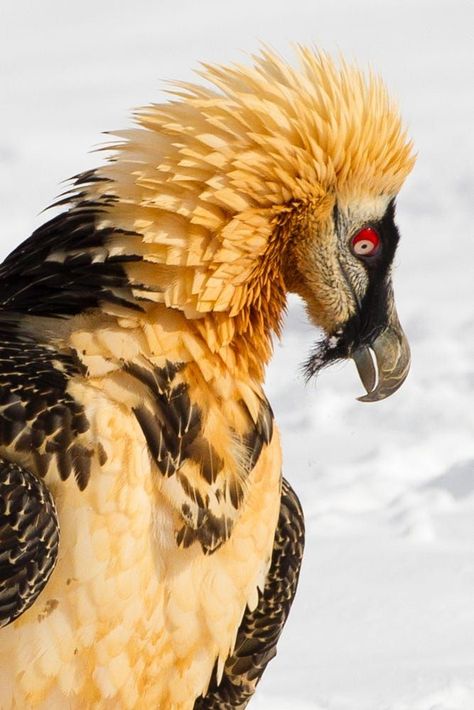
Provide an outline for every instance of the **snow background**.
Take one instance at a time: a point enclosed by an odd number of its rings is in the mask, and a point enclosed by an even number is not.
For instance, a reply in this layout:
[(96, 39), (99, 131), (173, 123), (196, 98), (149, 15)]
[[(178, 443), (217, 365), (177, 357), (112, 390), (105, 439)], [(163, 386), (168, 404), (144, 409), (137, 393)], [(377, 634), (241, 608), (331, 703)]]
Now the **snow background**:
[(0, 15), (0, 257), (4, 256), (48, 217), (39, 214), (63, 188), (59, 182), (103, 160), (88, 151), (105, 140), (100, 131), (128, 126), (130, 108), (162, 99), (163, 79), (190, 79), (199, 60), (222, 62), (242, 59), (264, 40), (290, 57), (289, 43), (299, 41), (342, 53), (380, 72), (399, 101), (420, 157), (398, 200), (398, 223), (403, 239), (396, 259), (395, 288), (399, 314), (412, 346), (412, 373), (402, 389), (387, 401), (368, 405), (354, 400), (363, 391), (352, 362), (329, 370), (314, 384), (304, 387), (300, 366), (318, 334), (307, 322), (299, 301), (291, 299), (285, 332), (268, 373), (267, 391), (282, 431), (286, 476), (301, 496), (307, 519), (307, 546), (299, 593), (275, 661), (270, 664), (252, 706), (259, 710), (466, 710), (474, 709), (474, 346), (472, 214), (474, 137), (473, 50), (474, 5), (471, 1), (379, 0), (262, 0), (227, 1), (154, 0), (117, 1), (1, 0)]

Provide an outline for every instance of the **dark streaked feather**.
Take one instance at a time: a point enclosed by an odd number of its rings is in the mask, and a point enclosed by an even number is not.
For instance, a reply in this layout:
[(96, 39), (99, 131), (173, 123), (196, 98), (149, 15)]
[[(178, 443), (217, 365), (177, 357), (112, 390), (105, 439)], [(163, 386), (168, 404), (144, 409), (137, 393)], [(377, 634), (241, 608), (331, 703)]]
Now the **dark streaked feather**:
[(255, 610), (245, 612), (237, 637), (234, 652), (226, 662), (222, 682), (218, 684), (214, 673), (207, 695), (197, 699), (193, 710), (242, 710), (247, 706), (268, 663), (276, 654), (276, 647), (291, 607), (296, 592), (304, 547), (304, 519), (302, 510), (296, 495), (287, 481), (283, 479), (280, 513), (276, 532), (271, 565), (263, 591), (260, 595), (258, 604)]
[(12, 313), (6, 318), (0, 314), (0, 445), (4, 457), (8, 458), (8, 451), (31, 457), (32, 465), (40, 477), (46, 475), (49, 465), (54, 457), (61, 478), (66, 479), (73, 473), (80, 488), (85, 488), (89, 479), (91, 458), (93, 451), (77, 441), (77, 437), (89, 430), (89, 424), (82, 405), (67, 392), (69, 378), (82, 375), (81, 367), (72, 355), (57, 352), (54, 348), (39, 343), (21, 330), (21, 325), (14, 323)]
[(249, 420), (249, 427), (243, 436), (243, 442), (245, 447), (248, 460), (247, 466), (249, 471), (253, 469), (260, 456), (263, 446), (268, 444), (271, 440), (273, 433), (273, 412), (267, 399), (261, 399), (260, 408), (257, 420), (255, 424), (253, 424), (250, 414), (244, 402), (241, 400), (241, 406), (247, 411)]
[[(212, 489), (214, 497), (220, 501), (227, 500), (237, 512), (244, 499), (244, 485), (242, 481), (223, 478), (219, 485), (215, 483), (224, 466), (224, 462), (209, 439), (203, 434), (204, 422), (202, 408), (190, 399), (188, 383), (176, 381), (176, 376), (186, 367), (183, 363), (167, 361), (163, 368), (140, 366), (130, 362), (124, 365), (124, 370), (147, 388), (150, 398), (133, 410), (145, 437), (150, 454), (161, 474), (167, 478), (175, 476), (187, 498), (197, 509), (193, 518), (190, 506), (186, 503), (182, 512), (184, 526), (178, 530), (177, 544), (187, 547), (197, 540), (206, 554), (212, 554), (230, 537), (233, 525), (231, 515), (222, 511), (218, 514), (210, 510), (208, 496), (201, 495), (195, 486), (188, 481), (183, 467), (187, 461), (197, 464), (203, 479)], [(243, 449), (244, 473), (248, 474), (257, 463), (263, 447), (270, 442), (273, 430), (273, 414), (266, 399), (261, 399), (258, 417), (255, 423), (243, 401), (239, 403), (248, 421), (248, 426), (239, 438), (234, 431), (236, 440), (240, 439)]]
[[(108, 207), (115, 199), (106, 195), (99, 201), (81, 201), (80, 193), (70, 195), (60, 202), (71, 206), (68, 210), (45, 223), (11, 253), (0, 266), (0, 307), (6, 310), (41, 315), (67, 317), (98, 306), (105, 301), (136, 309), (140, 309), (131, 292), (131, 288), (123, 266), (124, 262), (140, 261), (140, 256), (134, 254), (113, 256), (108, 253), (107, 248), (114, 235), (131, 235), (132, 233), (113, 227), (98, 228), (98, 222), (106, 216)], [(76, 185), (95, 180), (93, 174), (77, 178)], [(102, 258), (97, 259), (98, 250)]]
[(59, 527), (54, 503), (51, 495), (42, 481), (28, 471), (15, 464), (0, 460), (0, 627), (7, 625), (30, 607), (44, 587), (56, 564), (59, 540)]

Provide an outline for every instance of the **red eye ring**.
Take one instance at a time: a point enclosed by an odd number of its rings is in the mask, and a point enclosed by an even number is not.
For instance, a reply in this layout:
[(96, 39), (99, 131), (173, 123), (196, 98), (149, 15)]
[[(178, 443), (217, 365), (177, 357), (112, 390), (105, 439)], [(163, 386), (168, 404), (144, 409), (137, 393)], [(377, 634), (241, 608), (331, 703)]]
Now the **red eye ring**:
[(365, 227), (358, 232), (351, 240), (351, 248), (354, 255), (358, 257), (375, 256), (380, 251), (381, 241), (380, 237), (376, 230), (370, 227)]

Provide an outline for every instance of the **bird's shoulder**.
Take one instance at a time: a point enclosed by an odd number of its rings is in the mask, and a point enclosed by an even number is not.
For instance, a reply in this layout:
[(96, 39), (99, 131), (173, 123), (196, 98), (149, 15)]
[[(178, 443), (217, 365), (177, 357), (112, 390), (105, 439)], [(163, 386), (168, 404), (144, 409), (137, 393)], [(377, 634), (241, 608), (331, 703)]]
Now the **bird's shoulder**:
[[(106, 194), (92, 200), (82, 193), (74, 194), (55, 204), (63, 210), (39, 227), (24, 241), (9, 254), (0, 266), (0, 307), (5, 310), (47, 317), (70, 317), (99, 306), (105, 301), (135, 309), (139, 308), (132, 296), (129, 280), (123, 265), (139, 258), (133, 254), (123, 255), (111, 252), (110, 245), (113, 238), (122, 236), (126, 231), (107, 222), (108, 211), (115, 198)], [(89, 182), (94, 179), (92, 175), (87, 178)]]

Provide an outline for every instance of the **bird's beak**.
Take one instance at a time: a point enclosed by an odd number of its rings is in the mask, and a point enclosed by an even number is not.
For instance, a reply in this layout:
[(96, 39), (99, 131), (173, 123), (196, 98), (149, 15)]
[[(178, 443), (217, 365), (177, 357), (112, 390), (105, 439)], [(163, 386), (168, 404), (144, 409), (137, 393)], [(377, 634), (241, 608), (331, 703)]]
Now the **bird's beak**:
[(399, 389), (407, 377), (410, 367), (410, 348), (404, 332), (399, 322), (393, 303), (388, 325), (367, 345), (362, 345), (352, 352), (352, 356), (367, 394), (357, 399), (363, 402), (372, 402), (385, 399)]
[(325, 367), (341, 359), (351, 358), (355, 361), (357, 369), (367, 394), (357, 398), (363, 402), (372, 402), (384, 399), (396, 392), (406, 379), (410, 366), (410, 350), (407, 339), (400, 324), (395, 306), (391, 283), (387, 282), (383, 288), (365, 302), (356, 314), (343, 326), (317, 343), (306, 365), (305, 370), (308, 379), (316, 375)]

